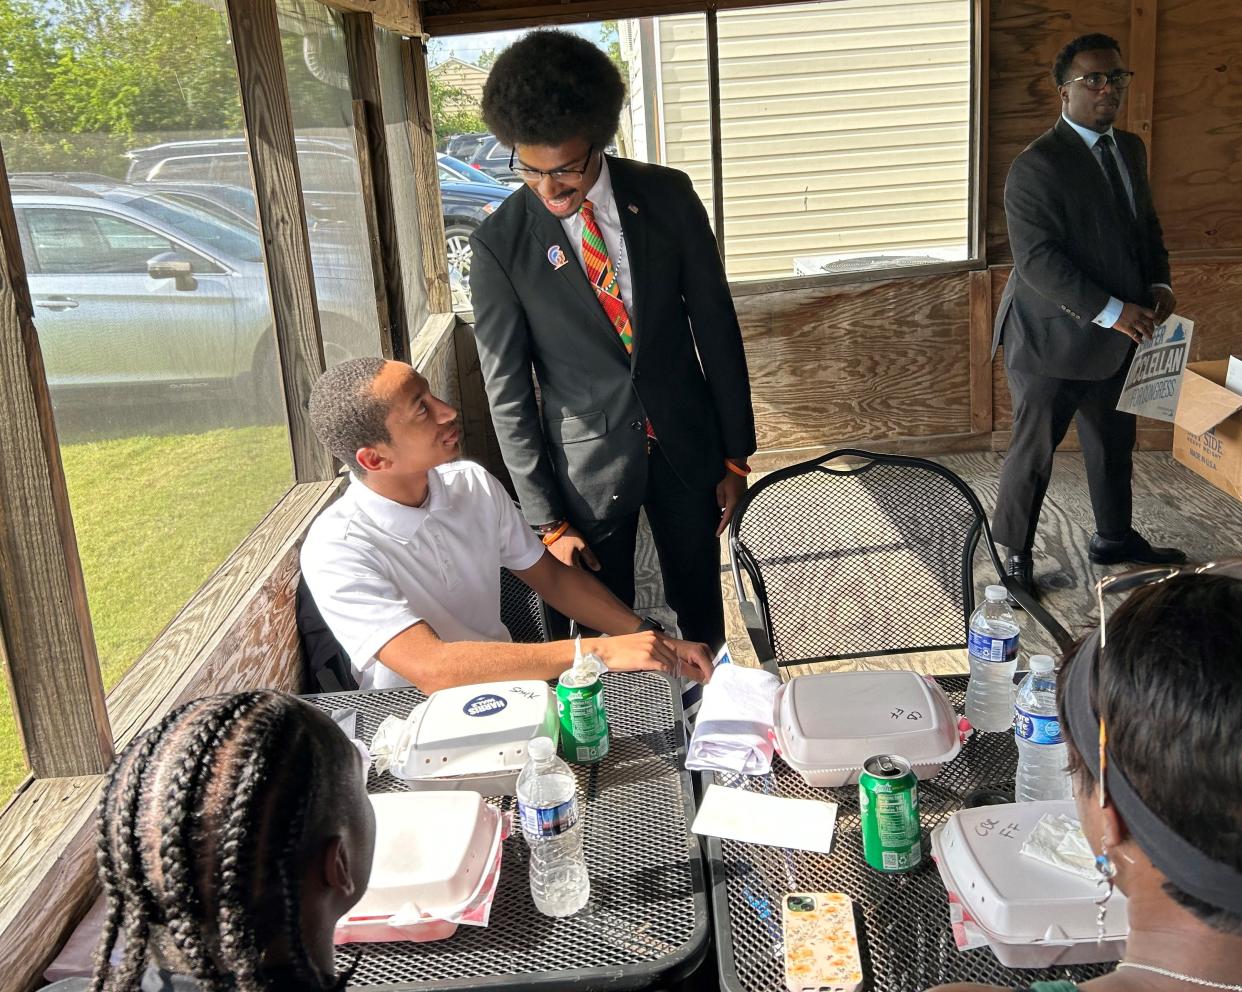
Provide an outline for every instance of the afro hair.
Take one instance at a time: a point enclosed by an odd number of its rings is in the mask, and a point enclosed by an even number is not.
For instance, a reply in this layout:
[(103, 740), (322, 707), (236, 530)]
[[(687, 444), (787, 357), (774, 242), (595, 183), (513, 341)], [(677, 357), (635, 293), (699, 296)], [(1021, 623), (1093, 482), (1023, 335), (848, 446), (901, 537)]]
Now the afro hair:
[(603, 51), (579, 35), (559, 30), (534, 30), (501, 53), (493, 65), (482, 96), (482, 117), (501, 143), (510, 147), (518, 145), (556, 146), (581, 137), (600, 150), (610, 143), (617, 131), (626, 87), (617, 68)]

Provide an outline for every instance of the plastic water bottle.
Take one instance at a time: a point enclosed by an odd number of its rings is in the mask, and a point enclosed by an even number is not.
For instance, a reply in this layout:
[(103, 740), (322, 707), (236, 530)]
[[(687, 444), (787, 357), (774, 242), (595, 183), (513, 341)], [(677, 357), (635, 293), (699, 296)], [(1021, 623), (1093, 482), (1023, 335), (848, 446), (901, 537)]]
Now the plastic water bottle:
[(1011, 729), (1013, 718), (1013, 678), (1016, 670), (1019, 634), (1020, 628), (1007, 604), (1008, 593), (1003, 585), (989, 585), (985, 591), (985, 601), (973, 613), (969, 622), (968, 645), (970, 676), (964, 715), (975, 729), (987, 732), (1005, 731)]
[(1019, 754), (1015, 791), (1016, 801), (1025, 802), (1072, 798), (1072, 784), (1067, 769), (1068, 756), (1056, 708), (1056, 676), (1053, 659), (1046, 655), (1033, 655), (1030, 660), (1030, 672), (1019, 686), (1015, 707), (1014, 731)]
[(530, 885), (533, 901), (540, 912), (553, 917), (569, 916), (583, 907), (590, 896), (590, 882), (583, 854), (575, 778), (567, 765), (556, 754), (552, 740), (543, 737), (532, 740), (528, 746), (528, 759), (519, 776), (516, 788), (522, 830), (530, 848)]

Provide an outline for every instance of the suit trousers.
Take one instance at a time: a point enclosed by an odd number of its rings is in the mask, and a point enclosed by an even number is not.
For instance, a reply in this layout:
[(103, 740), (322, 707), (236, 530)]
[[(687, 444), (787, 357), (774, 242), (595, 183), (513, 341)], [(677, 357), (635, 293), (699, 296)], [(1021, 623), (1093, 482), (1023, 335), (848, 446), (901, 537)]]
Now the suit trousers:
[[(720, 572), (719, 539), (714, 534), (721, 515), (714, 488), (702, 492), (689, 489), (673, 468), (657, 443), (653, 443), (649, 457), (647, 485), (643, 505), (654, 539), (668, 605), (676, 614), (680, 634), (683, 639), (705, 643), (714, 651), (724, 643), (724, 622)], [(602, 566), (596, 576), (626, 605), (632, 607), (635, 599), (635, 555), (639, 516), (637, 511), (620, 519), (608, 536), (589, 544)], [(567, 625), (559, 615), (550, 616), (551, 637), (566, 636)]]
[(1066, 435), (1071, 421), (1075, 421), (1083, 454), (1097, 533), (1118, 538), (1129, 531), (1132, 519), (1132, 454), (1136, 438), (1136, 416), (1115, 410), (1128, 370), (1128, 361), (1112, 377), (1102, 380), (1067, 380), (1010, 369), (1006, 370), (1013, 401), (1013, 430), (1010, 446), (1001, 470), (992, 530), (994, 538), (1012, 551), (1029, 551), (1033, 545), (1038, 519), (1051, 474), (1054, 451)]

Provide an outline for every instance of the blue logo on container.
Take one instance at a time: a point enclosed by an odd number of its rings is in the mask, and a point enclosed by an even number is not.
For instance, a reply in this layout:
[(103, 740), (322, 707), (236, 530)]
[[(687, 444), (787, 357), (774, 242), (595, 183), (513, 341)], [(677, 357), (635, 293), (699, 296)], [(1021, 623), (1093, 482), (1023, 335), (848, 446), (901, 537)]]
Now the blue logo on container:
[(506, 708), (509, 703), (503, 697), (493, 694), (483, 694), (470, 699), (463, 707), (463, 712), (467, 715), (473, 717), (487, 716), (500, 712)]

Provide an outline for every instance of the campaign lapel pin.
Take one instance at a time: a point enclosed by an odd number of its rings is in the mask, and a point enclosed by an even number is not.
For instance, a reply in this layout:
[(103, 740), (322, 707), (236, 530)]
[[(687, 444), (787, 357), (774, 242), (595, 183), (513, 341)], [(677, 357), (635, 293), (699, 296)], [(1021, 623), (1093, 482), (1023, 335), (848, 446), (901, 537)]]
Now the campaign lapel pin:
[(627, 209), (632, 213), (636, 215), (640, 212), (637, 206), (633, 204), (629, 204)]
[(547, 252), (547, 257), (549, 262), (553, 267), (554, 271), (559, 269), (568, 263), (568, 258), (566, 253), (559, 244), (549, 248)]

